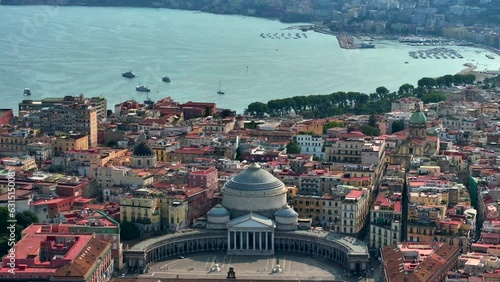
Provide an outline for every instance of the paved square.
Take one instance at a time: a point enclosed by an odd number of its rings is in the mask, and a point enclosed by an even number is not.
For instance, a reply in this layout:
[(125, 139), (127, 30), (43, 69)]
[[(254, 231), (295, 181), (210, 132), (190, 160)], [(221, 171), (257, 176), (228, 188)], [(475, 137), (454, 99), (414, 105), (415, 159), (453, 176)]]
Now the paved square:
[[(234, 268), (237, 278), (281, 279), (286, 280), (352, 280), (346, 276), (347, 272), (344, 268), (333, 261), (295, 253), (278, 253), (274, 256), (250, 256), (226, 255), (225, 252), (212, 252), (208, 253), (200, 253), (186, 254), (184, 258), (175, 258), (151, 264), (148, 273), (139, 276), (142, 277), (173, 278), (177, 277), (181, 278), (216, 278), (225, 279), (230, 265)], [(273, 273), (273, 269), (276, 265), (278, 258), (281, 268), (281, 272), (277, 273)], [(215, 272), (211, 269), (218, 263), (221, 271)]]

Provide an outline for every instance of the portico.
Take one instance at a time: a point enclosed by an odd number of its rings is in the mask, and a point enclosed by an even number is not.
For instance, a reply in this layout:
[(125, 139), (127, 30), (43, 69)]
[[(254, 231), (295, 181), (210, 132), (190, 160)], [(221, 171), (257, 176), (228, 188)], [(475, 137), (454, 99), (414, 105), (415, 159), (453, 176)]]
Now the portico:
[(232, 255), (274, 255), (274, 223), (272, 220), (254, 213), (250, 213), (232, 220), (228, 224), (228, 235), (227, 233), (228, 247), (227, 254)]

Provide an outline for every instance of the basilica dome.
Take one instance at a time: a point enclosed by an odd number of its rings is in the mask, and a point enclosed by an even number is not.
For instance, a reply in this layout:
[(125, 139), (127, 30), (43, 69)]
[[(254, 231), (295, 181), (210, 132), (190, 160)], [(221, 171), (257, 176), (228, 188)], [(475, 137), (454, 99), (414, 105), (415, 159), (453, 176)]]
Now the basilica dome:
[(222, 205), (230, 211), (232, 218), (246, 214), (250, 212), (254, 212), (270, 218), (272, 218), (276, 212), (286, 204), (287, 194), (287, 189), (282, 182), (257, 164), (253, 163), (245, 170), (241, 172), (226, 183), (221, 191), (223, 196)]
[(231, 179), (226, 183), (225, 187), (235, 190), (252, 191), (261, 191), (279, 188), (285, 185), (282, 182), (267, 171), (261, 168), (257, 163), (253, 163), (245, 170), (241, 172)]

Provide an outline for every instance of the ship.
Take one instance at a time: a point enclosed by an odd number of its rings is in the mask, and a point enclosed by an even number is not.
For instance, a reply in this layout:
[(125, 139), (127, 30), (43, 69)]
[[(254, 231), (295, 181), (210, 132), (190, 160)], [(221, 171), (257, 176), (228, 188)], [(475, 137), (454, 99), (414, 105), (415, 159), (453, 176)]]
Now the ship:
[(27, 96), (31, 96), (31, 90), (29, 88), (25, 88), (24, 91), (24, 95)]
[(364, 42), (363, 42), (359, 44), (358, 47), (359, 48), (375, 48), (375, 45), (370, 43)]
[(150, 89), (148, 87), (144, 86), (136, 86), (136, 91), (143, 92), (150, 92)]
[(167, 82), (171, 82), (171, 80), (168, 76), (164, 76), (163, 78), (162, 76), (162, 81)]
[(129, 72), (122, 73), (122, 77), (130, 78), (134, 78), (137, 76), (131, 71), (127, 71)]
[(485, 56), (490, 59), (494, 59), (494, 57), (492, 55), (488, 54), (485, 55)]

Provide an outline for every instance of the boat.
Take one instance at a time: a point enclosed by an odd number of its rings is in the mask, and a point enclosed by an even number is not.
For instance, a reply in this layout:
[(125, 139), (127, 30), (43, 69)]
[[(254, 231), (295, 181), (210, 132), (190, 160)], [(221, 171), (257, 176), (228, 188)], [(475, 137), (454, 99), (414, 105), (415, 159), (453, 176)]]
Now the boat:
[(150, 89), (148, 87), (144, 86), (136, 86), (136, 91), (143, 92), (150, 92)]
[(163, 78), (162, 76), (162, 81), (167, 82), (171, 82), (171, 80), (168, 76), (164, 76)]
[(123, 73), (122, 72), (122, 77), (131, 78), (135, 78), (136, 76), (131, 70), (130, 71)]
[(26, 96), (30, 96), (31, 94), (31, 90), (29, 88), (25, 88), (24, 91), (24, 93), (22, 93)]
[(144, 103), (146, 106), (150, 106), (154, 105), (154, 101), (151, 99), (150, 100), (149, 96), (147, 92), (147, 97), (144, 101)]
[(222, 90), (221, 84), (221, 80), (220, 78), (219, 85), (219, 91), (218, 89), (217, 94), (218, 94), (222, 95), (226, 93), (223, 91)]
[(487, 54), (485, 56), (490, 59), (494, 59), (495, 58), (491, 55)]
[(410, 63), (406, 61), (405, 64), (406, 64)]

